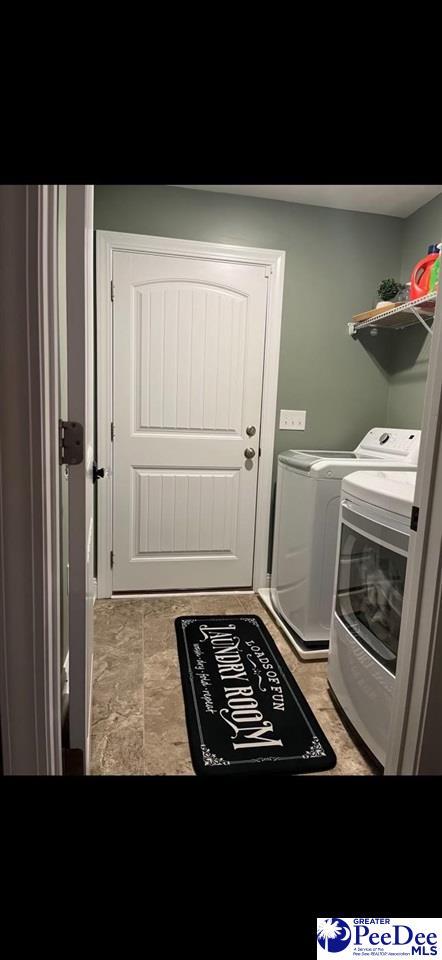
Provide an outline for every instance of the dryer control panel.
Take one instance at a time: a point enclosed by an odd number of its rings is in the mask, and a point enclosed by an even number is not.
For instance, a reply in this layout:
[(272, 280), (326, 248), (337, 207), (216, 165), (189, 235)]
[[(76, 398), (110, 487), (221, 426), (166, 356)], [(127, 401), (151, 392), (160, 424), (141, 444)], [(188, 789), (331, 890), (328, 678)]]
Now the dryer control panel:
[(419, 453), (421, 431), (413, 429), (393, 428), (384, 427), (382, 428), (374, 428), (369, 431), (355, 450), (356, 456), (362, 458), (375, 456), (380, 458), (404, 460), (411, 465), (417, 465)]

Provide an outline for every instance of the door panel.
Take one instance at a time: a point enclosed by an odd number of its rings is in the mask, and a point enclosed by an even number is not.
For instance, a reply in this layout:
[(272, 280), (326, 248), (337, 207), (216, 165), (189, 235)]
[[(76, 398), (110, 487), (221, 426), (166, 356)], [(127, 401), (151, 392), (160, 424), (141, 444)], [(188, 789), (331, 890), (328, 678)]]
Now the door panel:
[(134, 518), (132, 555), (140, 557), (148, 555), (178, 553), (194, 554), (201, 550), (235, 554), (237, 543), (237, 525), (239, 478), (239, 471), (221, 472), (205, 471), (133, 471), (133, 478), (137, 488), (131, 492), (134, 505)]
[(240, 375), (243, 371), (247, 298), (199, 285), (170, 283), (162, 284), (154, 283), (135, 290), (133, 307), (134, 343), (131, 384), (134, 392), (135, 428), (137, 432), (161, 428), (172, 429), (241, 432), (242, 395)]
[[(114, 458), (113, 589), (123, 591), (249, 586), (252, 581), (254, 534), (267, 291), (266, 268), (196, 259), (119, 252), (114, 254)], [(243, 450), (251, 445), (245, 430), (252, 423), (257, 430), (252, 442), (257, 456), (247, 461)]]

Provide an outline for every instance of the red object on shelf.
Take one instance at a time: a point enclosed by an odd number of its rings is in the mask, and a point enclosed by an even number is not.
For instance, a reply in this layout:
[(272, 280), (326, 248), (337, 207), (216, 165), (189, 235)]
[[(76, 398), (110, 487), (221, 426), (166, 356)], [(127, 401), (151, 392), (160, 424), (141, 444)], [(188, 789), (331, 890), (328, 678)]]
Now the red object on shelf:
[(411, 274), (410, 283), (410, 301), (428, 294), (431, 270), (434, 262), (439, 256), (438, 252), (430, 253), (416, 264)]

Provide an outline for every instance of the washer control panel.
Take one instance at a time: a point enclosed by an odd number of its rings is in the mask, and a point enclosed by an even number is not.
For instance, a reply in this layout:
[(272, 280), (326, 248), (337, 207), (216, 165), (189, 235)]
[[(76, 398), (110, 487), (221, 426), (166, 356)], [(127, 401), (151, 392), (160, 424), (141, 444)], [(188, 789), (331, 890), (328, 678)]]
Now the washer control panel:
[(420, 430), (397, 428), (373, 428), (365, 436), (357, 448), (355, 452), (358, 457), (371, 457), (376, 456), (402, 460), (406, 459), (410, 464), (417, 465), (421, 433)]

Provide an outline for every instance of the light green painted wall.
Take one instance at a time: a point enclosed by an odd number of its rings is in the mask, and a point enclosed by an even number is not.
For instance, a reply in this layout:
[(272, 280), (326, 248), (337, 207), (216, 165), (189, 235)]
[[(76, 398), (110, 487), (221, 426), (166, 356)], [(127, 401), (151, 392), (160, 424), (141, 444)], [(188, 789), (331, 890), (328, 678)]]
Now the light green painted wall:
[[(370, 308), (374, 303), (380, 278), (399, 275), (402, 219), (165, 186), (122, 186), (96, 185), (95, 190), (95, 229), (101, 229), (286, 250), (286, 258), (276, 423), (281, 408), (307, 410), (305, 432), (280, 431), (275, 424), (273, 498), (275, 489), (276, 457), (280, 451), (293, 447), (351, 449), (372, 426), (385, 424), (389, 381), (386, 364), (389, 354), (389, 333), (372, 338), (366, 332), (354, 340), (348, 336), (347, 323), (353, 314)], [(271, 566), (272, 528), (269, 546), (269, 570)]]
[(404, 221), (402, 240), (401, 261), (401, 279), (409, 281), (411, 271), (416, 262), (427, 254), (427, 249), (430, 243), (442, 241), (442, 193), (422, 207)]
[(372, 305), (380, 277), (397, 275), (400, 269), (400, 245), (402, 221), (395, 218), (163, 186), (95, 186), (95, 228), (286, 250), (286, 261), (278, 397), (278, 423), (280, 408), (307, 409), (306, 432), (275, 431), (275, 453), (293, 446), (341, 448), (352, 448), (371, 426), (384, 424), (387, 404), (388, 379), (382, 361), (385, 346), (366, 335), (354, 342), (348, 335), (346, 324), (353, 314)]
[[(431, 343), (431, 337), (425, 333), (424, 329), (416, 326), (389, 334), (390, 340), (390, 350), (388, 362), (388, 372), (389, 376), (386, 421), (390, 427), (421, 427), (425, 388), (428, 371), (428, 362)], [(400, 278), (405, 282), (409, 280), (413, 266), (426, 255), (429, 243), (442, 241), (442, 193), (404, 221), (402, 229), (401, 270)]]

